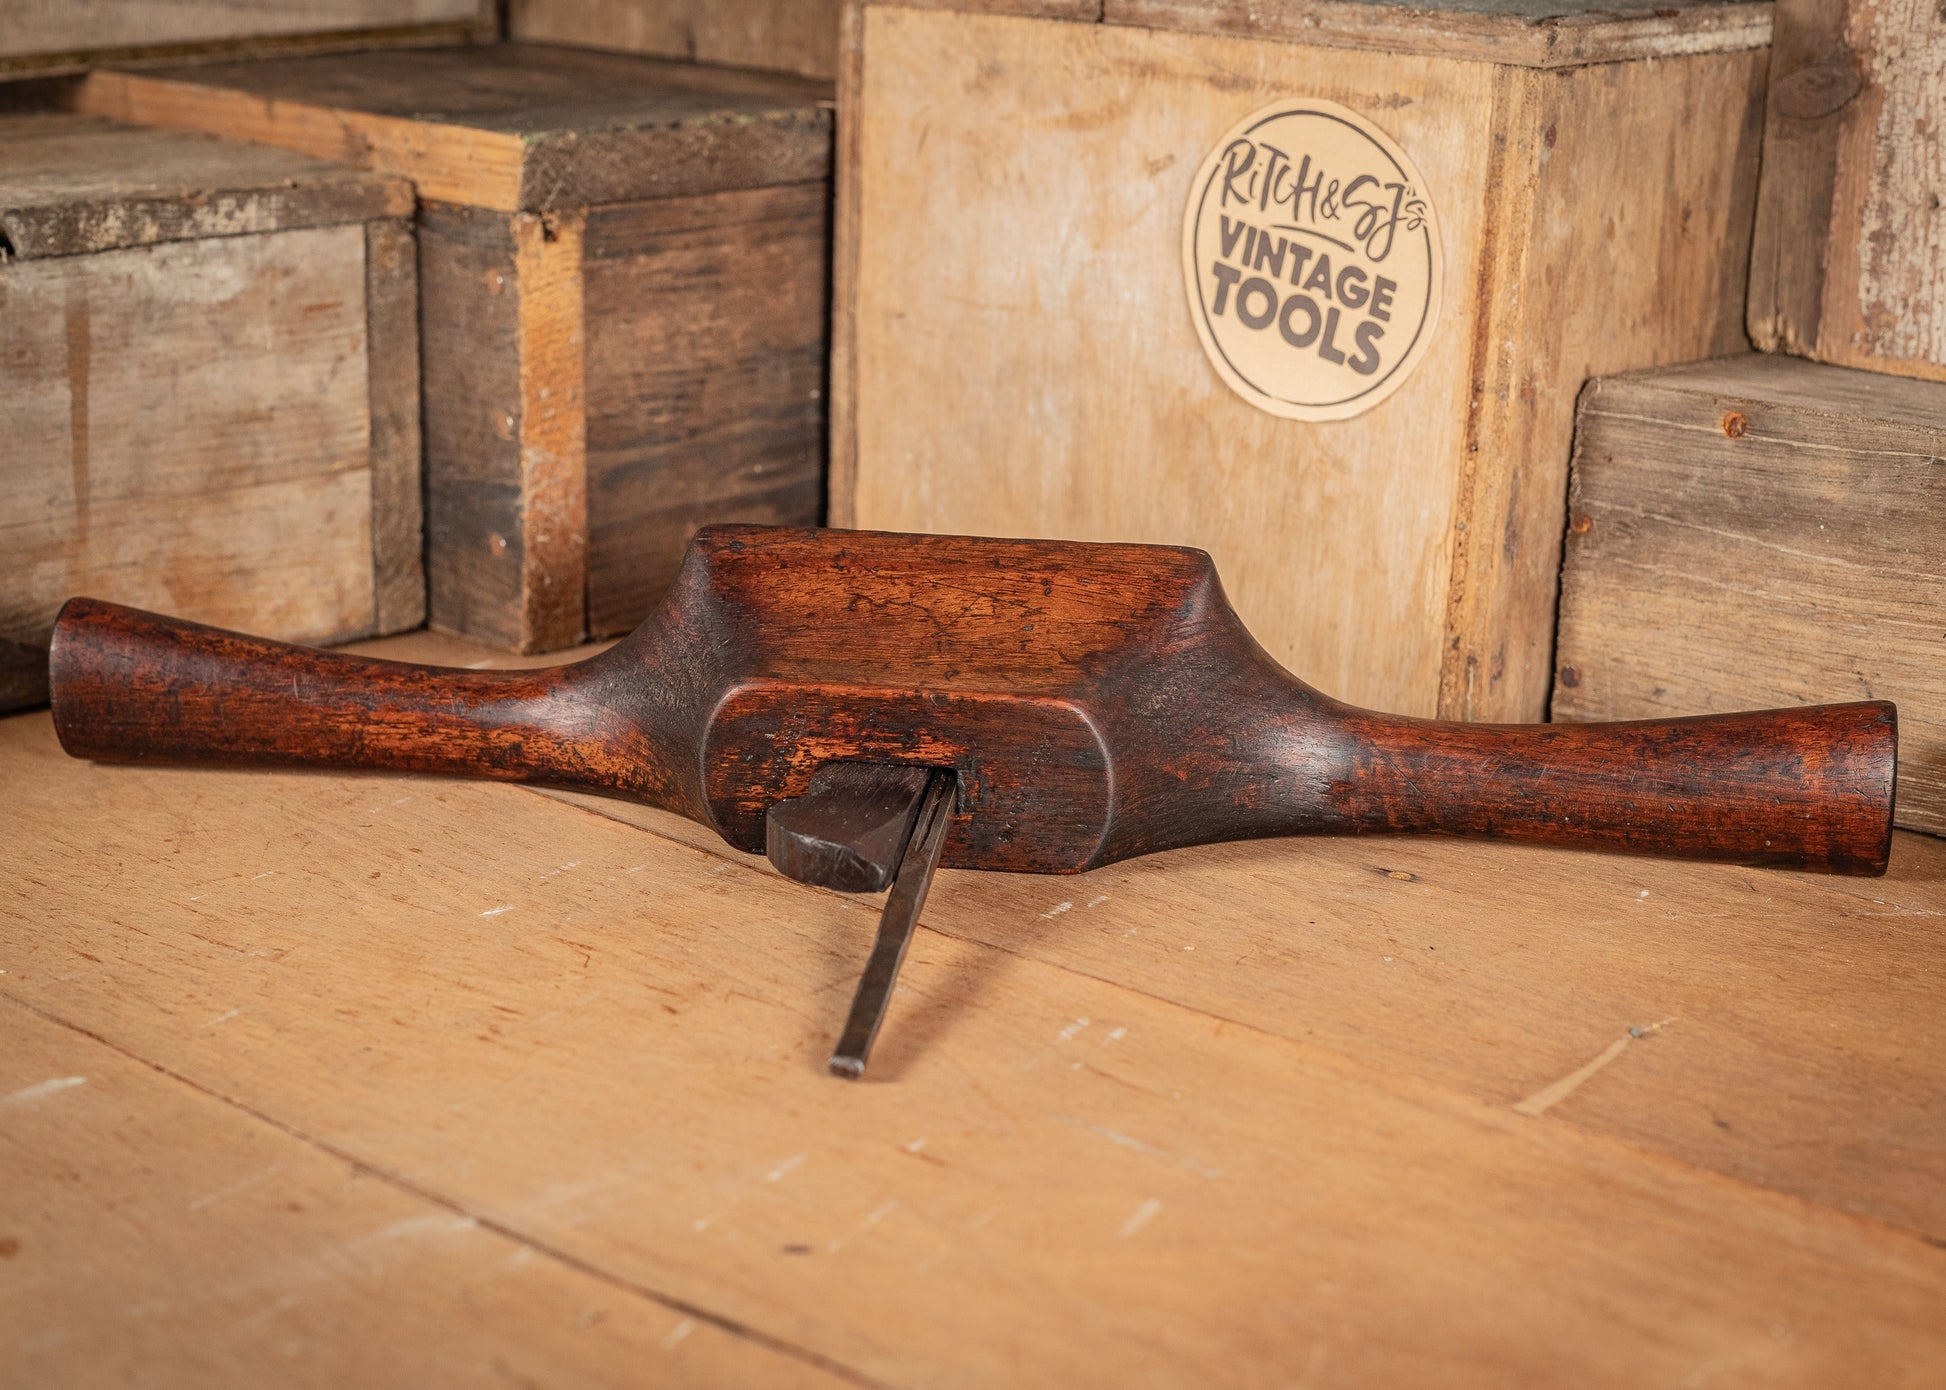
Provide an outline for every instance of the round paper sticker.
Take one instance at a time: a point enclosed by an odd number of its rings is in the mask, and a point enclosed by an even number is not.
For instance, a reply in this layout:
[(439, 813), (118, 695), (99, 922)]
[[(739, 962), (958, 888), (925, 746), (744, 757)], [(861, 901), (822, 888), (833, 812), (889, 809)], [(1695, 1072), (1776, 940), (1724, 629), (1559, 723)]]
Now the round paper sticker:
[(1186, 288), (1196, 329), (1214, 366), (1233, 389), (1263, 410), (1292, 419), (1323, 421), (1348, 418), (1371, 408), (1400, 386), (1426, 352), (1440, 307), (1441, 261), (1438, 229), (1424, 180), (1400, 146), (1362, 117), (1339, 104), (1319, 99), (1288, 99), (1253, 112), (1220, 140), (1198, 170), (1184, 217), (1183, 260)]

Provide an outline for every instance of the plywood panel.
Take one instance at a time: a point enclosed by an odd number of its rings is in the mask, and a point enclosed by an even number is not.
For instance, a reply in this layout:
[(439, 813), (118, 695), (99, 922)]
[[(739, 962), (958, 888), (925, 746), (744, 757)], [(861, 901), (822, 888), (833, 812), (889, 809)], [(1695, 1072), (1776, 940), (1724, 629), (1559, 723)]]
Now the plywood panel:
[(0, 458), (0, 488), (11, 500), (0, 526), (6, 581), (0, 588), (0, 631), (19, 640), (44, 640), (60, 602), (79, 592), (300, 640), (335, 640), (371, 632), (374, 612), (364, 227), (356, 224), (24, 261), (0, 268), (0, 351), (10, 382), (0, 401), (0, 429), (11, 442)]
[(1189, 179), (1213, 139), (1248, 112), (1293, 89), (1357, 105), (1372, 87), (1415, 93), (1383, 123), (1411, 152), (1443, 214), (1447, 265), (1470, 266), (1479, 256), (1479, 205), (1494, 104), (1491, 69), (1404, 56), (1315, 50), (1124, 29), (871, 8), (866, 9), (857, 178), (862, 203), (855, 247), (856, 480), (833, 514), (871, 528), (1190, 543), (1212, 551), (1236, 608), (1272, 655), (1333, 696), (1430, 714), (1436, 704), (1450, 525), (1466, 415), (1467, 364), (1473, 297), (1450, 293), (1432, 354), (1394, 396), (1354, 423), (1306, 426), (1265, 415), (1236, 396), (1208, 365), (1183, 302), (1179, 228)]
[[(1235, 1384), (1284, 1383), (1295, 1365), (1350, 1381), (1632, 1384), (1705, 1375), (1724, 1384), (1910, 1383), (1945, 1350), (1934, 1313), (1946, 1291), (1946, 1252), (1912, 1234), (1789, 1199), (1557, 1122), (1559, 1109), (1480, 1103), (1342, 1035), (1324, 1046), (1019, 952), (921, 931), (872, 1081), (848, 1087), (823, 1074), (819, 1059), (871, 927), (869, 907), (790, 885), (515, 788), (418, 780), (91, 768), (61, 760), (43, 716), (0, 723), (0, 793), (26, 811), (26, 834), (0, 844), (0, 993), (102, 1037), (526, 1241), (749, 1330), (860, 1381), (986, 1384), (1020, 1379), (1182, 1383), (1220, 1359)], [(1236, 919), (1171, 874), (1216, 855), (1198, 851), (1149, 862), (1151, 917), (1121, 926), (1121, 939), (1193, 977), (1237, 952)], [(1664, 1067), (1673, 1023), (1626, 1044), (1601, 1080)], [(1759, 994), (1818, 983), (1818, 969), (1783, 953), (1744, 975)], [(1429, 920), (1419, 899), (1360, 903), (1368, 933)], [(1046, 935), (1107, 925), (1080, 900), (1019, 926)], [(1454, 1050), (1465, 1037), (1405, 1006), (1390, 1026)], [(1425, 845), (1428, 887), (1478, 849)], [(1903, 1015), (1875, 1021), (1919, 1055), (1938, 1055)], [(1582, 857), (1556, 856), (1563, 888), (1582, 892)], [(1302, 965), (1261, 957), (1254, 976), (1301, 977)], [(1232, 893), (1275, 901), (1230, 862)], [(1384, 893), (1413, 894), (1417, 882), (1366, 873)], [(1504, 954), (1462, 973), (1522, 973)], [(1109, 880), (1001, 881), (1040, 891)], [(1778, 888), (1810, 915), (1835, 903)], [(1369, 964), (1372, 999), (1387, 995), (1382, 959)]]
[(1900, 707), (1899, 823), (1946, 833), (1946, 567), (1937, 523), (1946, 506), (1946, 388), (1764, 355), (1591, 382), (1580, 408), (1554, 714), (1569, 719), (1645, 717), (1865, 698), (1895, 699)]

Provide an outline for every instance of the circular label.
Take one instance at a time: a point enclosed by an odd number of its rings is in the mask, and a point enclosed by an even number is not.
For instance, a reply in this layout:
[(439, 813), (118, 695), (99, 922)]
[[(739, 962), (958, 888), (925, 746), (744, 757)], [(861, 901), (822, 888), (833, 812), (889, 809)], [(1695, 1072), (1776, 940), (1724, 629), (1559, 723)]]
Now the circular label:
[(1323, 99), (1287, 99), (1256, 111), (1224, 135), (1197, 171), (1184, 219), (1183, 265), (1191, 315), (1210, 360), (1228, 384), (1257, 407), (1282, 417), (1315, 421), (1344, 419), (1370, 409), (1399, 387), (1425, 353), (1440, 309), (1441, 259), (1438, 229), (1424, 180), (1401, 148), (1362, 116)]

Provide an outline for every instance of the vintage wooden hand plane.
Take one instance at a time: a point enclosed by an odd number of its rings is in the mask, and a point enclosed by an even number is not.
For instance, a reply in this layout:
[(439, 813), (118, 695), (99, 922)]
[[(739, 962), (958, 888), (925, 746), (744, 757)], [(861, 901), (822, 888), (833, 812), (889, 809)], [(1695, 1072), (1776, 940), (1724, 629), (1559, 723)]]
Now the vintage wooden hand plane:
[(388, 768), (534, 782), (623, 796), (690, 817), (802, 880), (854, 891), (893, 888), (832, 1069), (860, 1075), (935, 866), (1065, 874), (1152, 852), (1216, 841), (1321, 832), (1454, 834), (1864, 874), (1883, 872), (1890, 847), (1897, 710), (1885, 701), (1605, 725), (1476, 726), (1391, 716), (1345, 706), (1291, 677), (1256, 645), (1228, 604), (1208, 555), (1191, 549), (717, 525), (697, 535), (671, 593), (633, 634), (597, 657), (556, 668), (505, 672), (442, 669), (314, 651), (76, 598), (61, 611), (50, 652), (54, 723), (69, 754), (116, 761)]

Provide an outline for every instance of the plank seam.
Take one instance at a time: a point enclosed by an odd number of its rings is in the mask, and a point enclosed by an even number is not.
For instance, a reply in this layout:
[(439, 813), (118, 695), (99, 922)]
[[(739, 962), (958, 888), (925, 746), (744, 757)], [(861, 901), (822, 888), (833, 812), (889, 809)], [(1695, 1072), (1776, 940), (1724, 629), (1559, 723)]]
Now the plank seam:
[(0, 999), (51, 1024), (88, 1039), (199, 1094), (241, 1112), (291, 1138), (352, 1167), (356, 1171), (470, 1221), (482, 1228), (623, 1292), (639, 1297), (869, 1390), (890, 1390), (889, 1386), (819, 1352), (765, 1332), (753, 1326), (623, 1276), (532, 1235), (496, 1217), (472, 1210), (461, 1202), (386, 1169), (278, 1119), (252, 1105), (136, 1053), (97, 1032), (12, 995), (0, 994)]

